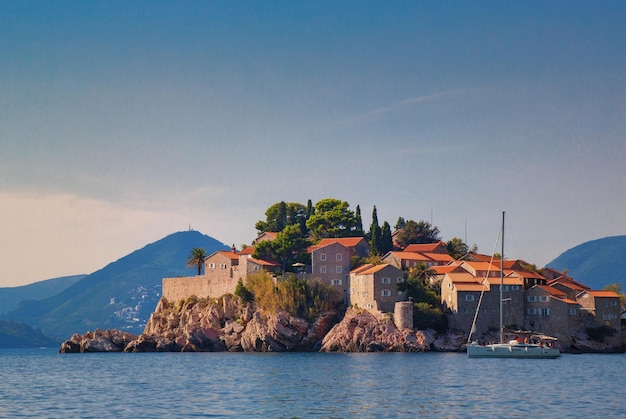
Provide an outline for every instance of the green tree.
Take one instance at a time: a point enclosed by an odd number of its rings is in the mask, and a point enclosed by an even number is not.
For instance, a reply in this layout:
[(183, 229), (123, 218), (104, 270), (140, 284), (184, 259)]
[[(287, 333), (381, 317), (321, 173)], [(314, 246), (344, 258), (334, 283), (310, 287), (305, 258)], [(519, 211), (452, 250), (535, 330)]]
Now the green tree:
[(186, 267), (197, 268), (197, 275), (201, 275), (203, 266), (207, 256), (205, 249), (201, 248), (193, 248), (191, 251), (189, 256), (187, 260)]
[(380, 251), (381, 255), (385, 255), (388, 252), (393, 250), (393, 242), (392, 238), (391, 227), (389, 223), (386, 220), (383, 224), (381, 232), (381, 236)]
[(307, 214), (307, 207), (299, 203), (292, 202), (286, 203), (283, 201), (271, 205), (265, 212), (266, 217), (265, 221), (260, 220), (254, 225), (259, 234), (265, 232), (280, 232), (287, 226), (296, 224), (301, 228), (303, 234), (305, 234)]
[(348, 202), (332, 198), (327, 198), (321, 200), (315, 204), (314, 212), (305, 223), (311, 234), (317, 241), (326, 238), (334, 238), (355, 236), (357, 221), (355, 213), (349, 209)]
[(460, 259), (465, 256), (469, 253), (469, 247), (459, 238), (455, 237), (446, 242), (446, 251), (449, 255), (455, 259)]
[(440, 297), (438, 293), (429, 287), (430, 279), (436, 274), (433, 270), (427, 267), (426, 263), (419, 263), (416, 267), (409, 269), (408, 276), (405, 282), (398, 284), (398, 290), (407, 292), (407, 297), (409, 297), (415, 302), (424, 302), (436, 307), (440, 304)]
[(280, 263), (283, 271), (292, 271), (294, 262), (302, 262), (306, 264), (310, 262), (305, 258), (310, 257), (305, 251), (311, 243), (304, 238), (300, 230), (300, 226), (295, 223), (284, 228), (281, 232), (277, 233), (275, 240), (267, 240), (259, 242), (255, 247), (253, 257), (264, 260), (274, 261)]
[(405, 219), (403, 217), (399, 217), (394, 227), (394, 230), (397, 231), (402, 229), (405, 227), (406, 223)]
[(380, 255), (381, 253), (380, 249), (381, 245), (381, 235), (382, 231), (379, 225), (376, 206), (374, 206), (372, 214), (372, 222), (370, 226), (369, 235), (370, 254), (375, 255)]
[(356, 222), (355, 235), (360, 236), (364, 234), (363, 228), (362, 221), (360, 206), (358, 205), (357, 204), (355, 212), (356, 218)]
[(417, 244), (432, 243), (440, 240), (439, 229), (428, 222), (422, 220), (417, 222), (410, 220), (405, 223), (404, 227), (400, 229), (396, 237), (399, 245), (405, 247), (411, 244)]

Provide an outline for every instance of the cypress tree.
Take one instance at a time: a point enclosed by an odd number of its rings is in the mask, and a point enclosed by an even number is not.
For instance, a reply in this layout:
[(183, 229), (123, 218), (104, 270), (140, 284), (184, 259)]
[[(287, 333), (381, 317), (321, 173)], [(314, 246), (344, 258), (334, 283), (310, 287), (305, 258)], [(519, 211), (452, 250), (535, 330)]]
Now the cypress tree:
[(382, 226), (381, 239), (381, 245), (380, 247), (381, 255), (385, 255), (389, 251), (393, 250), (393, 242), (392, 238), (391, 227), (387, 221), (385, 221)]
[(363, 229), (361, 213), (360, 207), (358, 204), (355, 211), (356, 213), (356, 229), (355, 231), (356, 235), (360, 236), (364, 233)]
[(379, 255), (380, 253), (381, 233), (381, 229), (378, 223), (377, 211), (376, 206), (374, 206), (372, 216), (372, 223), (370, 227), (370, 231), (369, 234), (370, 238), (369, 242), (370, 248), (370, 253), (373, 255)]

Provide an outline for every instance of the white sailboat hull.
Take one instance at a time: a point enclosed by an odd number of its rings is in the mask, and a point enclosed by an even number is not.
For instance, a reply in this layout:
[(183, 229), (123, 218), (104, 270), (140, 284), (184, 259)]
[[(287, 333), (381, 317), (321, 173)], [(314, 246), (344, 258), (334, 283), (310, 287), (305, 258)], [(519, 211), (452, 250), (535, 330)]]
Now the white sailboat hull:
[(473, 343), (467, 346), (467, 354), (469, 358), (525, 358), (552, 359), (561, 356), (560, 351), (556, 348), (533, 344), (515, 343), (509, 343), (484, 345)]

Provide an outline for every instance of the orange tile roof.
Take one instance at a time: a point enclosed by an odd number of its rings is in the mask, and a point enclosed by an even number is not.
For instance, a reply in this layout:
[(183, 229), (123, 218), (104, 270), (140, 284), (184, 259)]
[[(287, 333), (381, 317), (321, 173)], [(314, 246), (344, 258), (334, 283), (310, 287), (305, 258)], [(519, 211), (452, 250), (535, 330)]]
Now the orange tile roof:
[(440, 262), (451, 262), (455, 260), (455, 259), (450, 256), (450, 255), (442, 253), (421, 253), (425, 256), (431, 259), (432, 260)]
[(250, 255), (254, 253), (255, 248), (253, 246), (249, 246), (245, 248), (238, 252), (239, 255)]
[(468, 272), (453, 272), (449, 273), (446, 273), (446, 276), (455, 284), (459, 282), (474, 283), (480, 283), (481, 281), (474, 276)]
[[(523, 285), (523, 279), (516, 277), (504, 277), (502, 281), (503, 285)], [(491, 284), (492, 285), (499, 285), (500, 283), (500, 277), (487, 277), (487, 282)]]
[(594, 297), (607, 298), (620, 298), (619, 294), (616, 293), (612, 291), (604, 290), (587, 290), (586, 292)]
[(495, 263), (483, 262), (481, 262), (465, 261), (460, 264), (462, 265), (466, 265), (471, 266), (474, 270), (479, 271), (485, 271), (489, 270), (491, 272), (500, 272), (500, 268)]
[(275, 262), (260, 259), (252, 258), (248, 258), (248, 261), (252, 262), (258, 265), (264, 266), (277, 267), (281, 265)]
[(457, 291), (477, 291), (479, 292), (484, 290), (485, 291), (489, 291), (488, 287), (482, 284), (478, 283), (456, 283), (456, 281), (454, 285)]
[(218, 251), (213, 254), (217, 254), (218, 253), (232, 260), (238, 260), (239, 258), (239, 256), (231, 251)]
[(358, 245), (361, 241), (365, 241), (363, 237), (347, 237), (343, 238), (327, 238), (323, 239), (315, 245), (318, 247), (322, 247), (334, 243), (338, 243), (343, 245), (347, 247), (354, 247)]
[(543, 285), (536, 285), (532, 288), (536, 287), (543, 290), (552, 296), (554, 296), (562, 299), (563, 298), (567, 297), (567, 294), (566, 294), (559, 290), (549, 286)]
[(360, 274), (360, 273), (369, 269), (376, 265), (373, 264), (364, 264), (353, 269), (350, 273), (355, 274)]
[(441, 265), (439, 266), (434, 266), (430, 268), (438, 274), (442, 274), (454, 272), (458, 270), (464, 270), (457, 265)]
[(401, 260), (406, 260), (423, 261), (428, 262), (426, 261), (431, 261), (432, 259), (425, 255), (421, 253), (415, 252), (402, 252), (392, 251), (394, 252), (390, 252), (393, 256), (397, 257)]
[(373, 274), (382, 270), (392, 265), (388, 264), (378, 264), (380, 265), (375, 265), (357, 273), (360, 275), (368, 275)]
[(415, 244), (410, 244), (405, 247), (403, 251), (406, 252), (432, 252), (445, 246), (445, 243), (440, 241), (435, 243)]
[(514, 274), (516, 274), (526, 279), (541, 279), (545, 280), (546, 278), (539, 274), (535, 272), (522, 271), (518, 270), (507, 270), (505, 266), (505, 275)]

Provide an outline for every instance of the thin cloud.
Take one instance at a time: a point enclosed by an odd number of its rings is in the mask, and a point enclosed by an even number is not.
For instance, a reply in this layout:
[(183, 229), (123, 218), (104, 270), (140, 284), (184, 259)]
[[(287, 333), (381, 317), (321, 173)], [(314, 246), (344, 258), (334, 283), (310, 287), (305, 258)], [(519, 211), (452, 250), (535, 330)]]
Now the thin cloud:
[(415, 104), (433, 102), (448, 97), (455, 96), (468, 91), (472, 89), (459, 89), (451, 91), (434, 93), (430, 95), (418, 96), (404, 99), (392, 104), (387, 105), (374, 110), (354, 115), (336, 122), (331, 125), (348, 125), (355, 122), (369, 120), (384, 114), (395, 112), (407, 106)]

